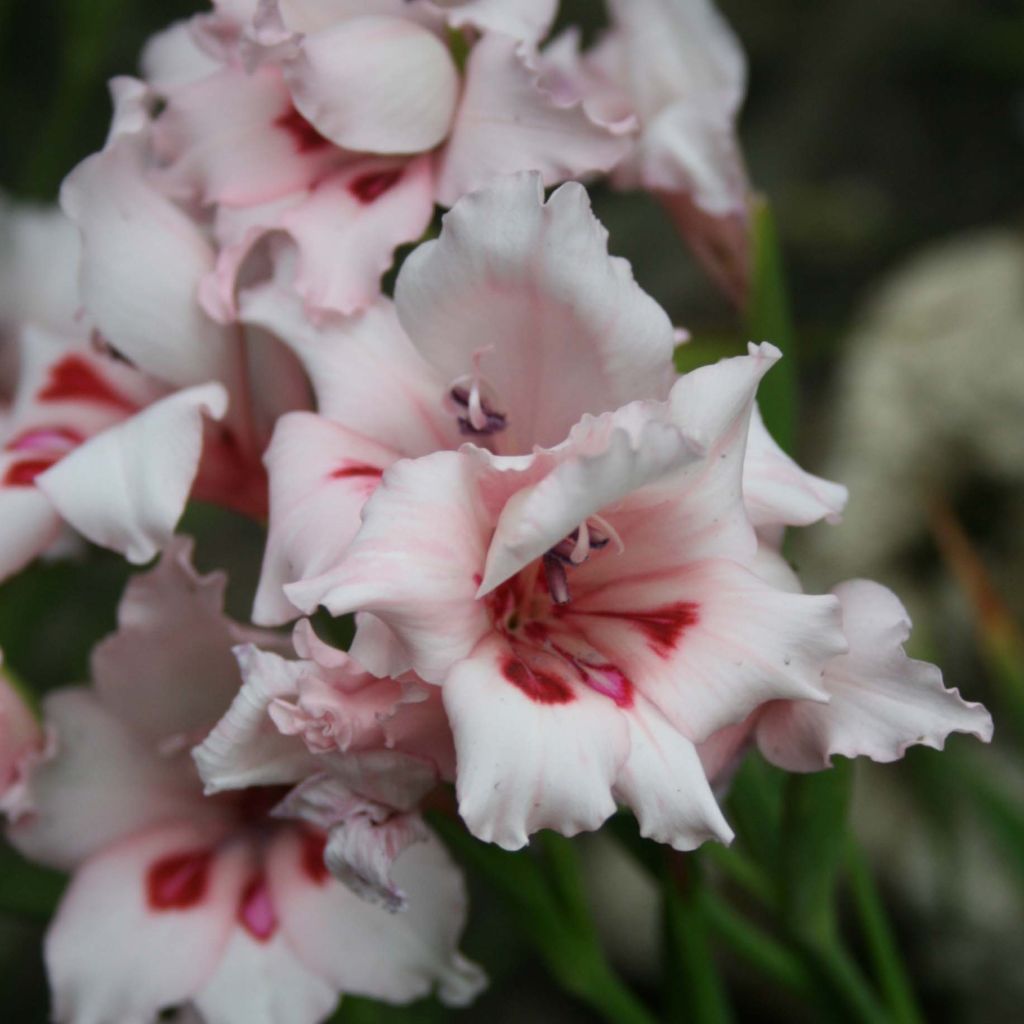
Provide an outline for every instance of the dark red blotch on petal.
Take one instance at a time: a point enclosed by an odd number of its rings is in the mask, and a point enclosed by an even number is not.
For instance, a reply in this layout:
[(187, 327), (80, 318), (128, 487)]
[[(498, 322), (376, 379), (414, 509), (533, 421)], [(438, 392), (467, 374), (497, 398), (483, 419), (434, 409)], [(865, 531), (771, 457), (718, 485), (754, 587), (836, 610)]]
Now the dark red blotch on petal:
[(322, 884), (328, 877), (329, 873), (324, 860), (324, 853), (326, 845), (326, 836), (321, 833), (307, 832), (303, 834), (301, 855), (302, 867), (305, 873), (314, 884)]
[(2, 480), (2, 486), (19, 487), (29, 487), (34, 485), (37, 476), (49, 469), (57, 462), (58, 458), (37, 458), (21, 460), (9, 466)]
[(154, 910), (160, 911), (189, 909), (201, 903), (207, 891), (213, 852), (207, 849), (182, 852), (165, 857), (152, 864), (147, 874), (146, 883), (148, 905)]
[(108, 406), (128, 412), (135, 412), (138, 407), (137, 403), (120, 394), (84, 359), (75, 354), (61, 360), (51, 368), (47, 382), (37, 397), (42, 401), (79, 401)]
[(569, 606), (559, 612), (564, 615), (584, 615), (594, 617), (621, 619), (637, 627), (646, 637), (651, 648), (662, 657), (668, 657), (677, 646), (680, 639), (686, 630), (699, 622), (699, 607), (697, 603), (684, 601), (648, 611), (637, 612), (617, 611), (578, 611)]
[(275, 126), (285, 131), (291, 138), (297, 153), (302, 154), (313, 152), (332, 145), (331, 141), (323, 136), (293, 105), (274, 122)]
[(370, 204), (395, 186), (401, 179), (403, 175), (402, 167), (389, 170), (372, 172), (356, 178), (349, 185), (350, 192), (363, 204)]
[(331, 474), (331, 479), (342, 479), (362, 477), (379, 478), (384, 474), (381, 468), (372, 466), (367, 464), (353, 463), (348, 463), (333, 470)]
[(512, 656), (505, 658), (502, 668), (504, 676), (529, 698), (537, 703), (551, 705), (567, 704), (575, 699), (573, 692), (567, 683), (553, 674), (532, 669), (521, 660)]

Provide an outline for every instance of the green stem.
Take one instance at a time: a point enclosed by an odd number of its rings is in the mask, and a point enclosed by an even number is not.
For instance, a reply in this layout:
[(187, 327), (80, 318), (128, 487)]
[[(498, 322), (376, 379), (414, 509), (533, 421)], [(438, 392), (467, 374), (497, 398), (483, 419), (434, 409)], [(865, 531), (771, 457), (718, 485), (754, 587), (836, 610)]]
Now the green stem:
[(711, 948), (701, 901), (703, 883), (696, 858), (692, 855), (686, 858), (670, 851), (661, 872), (664, 973), (667, 1008), (666, 1020), (681, 1024), (730, 1024), (733, 1017)]
[(896, 1024), (922, 1024), (923, 1020), (919, 1010), (883, 905), (864, 855), (856, 843), (850, 841), (845, 852), (845, 862), (851, 891), (876, 978)]

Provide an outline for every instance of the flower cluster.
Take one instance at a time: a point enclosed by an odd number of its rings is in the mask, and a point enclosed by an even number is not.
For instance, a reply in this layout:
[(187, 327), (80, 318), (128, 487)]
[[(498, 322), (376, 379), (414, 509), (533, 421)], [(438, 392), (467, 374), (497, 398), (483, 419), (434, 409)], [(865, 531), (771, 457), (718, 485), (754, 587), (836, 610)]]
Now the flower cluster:
[[(11, 843), (31, 859), (73, 873), (45, 946), (57, 1020), (74, 1024), (145, 1024), (175, 1006), (211, 1022), (310, 1024), (328, 1018), (342, 991), (402, 1003), (433, 991), (453, 1006), (472, 1000), (484, 977), (457, 949), (467, 909), (462, 876), (421, 814), (432, 792), (454, 782), (459, 815), (473, 836), (515, 850), (540, 828), (573, 835), (628, 807), (644, 835), (682, 851), (733, 835), (714, 795), (750, 745), (786, 770), (817, 771), (837, 756), (895, 760), (913, 743), (941, 746), (951, 731), (990, 737), (988, 712), (944, 688), (939, 671), (902, 653), (910, 622), (896, 597), (879, 584), (853, 579), (826, 595), (807, 594), (780, 551), (786, 529), (840, 518), (846, 490), (802, 471), (770, 438), (756, 406), (757, 385), (781, 355), (771, 344), (678, 377), (672, 354), (685, 337), (614, 256), (579, 178), (657, 195), (722, 287), (739, 300), (746, 290), (747, 190), (733, 125), (745, 84), (742, 52), (709, 0), (613, 0), (607, 34), (585, 49), (572, 28), (551, 38), (555, 0), (217, 0), (212, 11), (166, 29), (145, 48), (142, 79), (116, 79), (109, 140), (66, 179), (60, 213), (16, 212), (3, 372), (9, 402), (0, 421), (0, 575), (13, 575), (43, 553), (73, 553), (79, 536), (154, 567), (132, 579), (120, 603), (118, 629), (93, 651), (90, 683), (49, 695), (40, 726), (11, 685), (0, 684), (0, 799)], [(198, 575), (176, 526), (189, 499), (213, 501), (268, 525), (251, 626), (223, 614), (224, 575)], [(307, 617), (355, 615), (355, 639), (346, 653), (320, 639)], [(448, 208), (439, 231), (404, 258), (390, 298), (380, 283), (398, 248), (429, 236), (436, 206)]]

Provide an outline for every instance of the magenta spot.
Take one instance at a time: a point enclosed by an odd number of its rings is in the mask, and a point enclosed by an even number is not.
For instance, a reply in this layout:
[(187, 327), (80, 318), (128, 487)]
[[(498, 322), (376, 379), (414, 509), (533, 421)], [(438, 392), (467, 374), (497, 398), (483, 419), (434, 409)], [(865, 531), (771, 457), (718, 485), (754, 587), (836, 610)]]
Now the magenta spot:
[(366, 464), (356, 463), (347, 463), (331, 471), (331, 479), (344, 479), (364, 477), (365, 478), (381, 478), (384, 471), (380, 468)]
[(618, 667), (608, 662), (595, 662), (578, 657), (559, 645), (552, 642), (551, 646), (574, 670), (582, 682), (596, 692), (609, 697), (620, 707), (627, 708), (633, 706), (633, 684)]
[(189, 909), (201, 903), (206, 893), (213, 853), (210, 849), (183, 852), (164, 857), (150, 867), (146, 880), (148, 904), (151, 908), (158, 911)]
[(302, 849), (302, 866), (305, 873), (313, 883), (319, 885), (326, 881), (329, 873), (324, 860), (324, 853), (326, 845), (326, 836), (321, 833), (307, 832), (303, 834)]
[(274, 122), (275, 126), (286, 132), (291, 138), (296, 152), (302, 154), (313, 152), (332, 145), (331, 141), (324, 136), (292, 106)]
[(242, 895), (238, 909), (238, 920), (257, 941), (264, 942), (269, 940), (276, 931), (278, 923), (275, 910), (265, 875), (262, 871), (248, 881)]
[(633, 685), (621, 670), (609, 663), (604, 663), (597, 665), (585, 664), (584, 669), (587, 676), (587, 685), (597, 692), (609, 697), (621, 708), (630, 708), (633, 704)]
[(393, 188), (403, 177), (403, 168), (396, 168), (390, 170), (368, 173), (357, 178), (349, 184), (349, 191), (362, 203), (368, 205)]
[(36, 478), (55, 464), (59, 459), (55, 458), (39, 458), (22, 460), (9, 466), (2, 480), (2, 486), (13, 487), (27, 487), (34, 486)]
[(5, 445), (7, 451), (41, 452), (52, 453), (59, 452), (63, 454), (82, 443), (84, 439), (77, 431), (62, 427), (45, 427), (27, 431), (19, 435)]
[(530, 699), (537, 703), (551, 705), (568, 704), (576, 698), (565, 681), (552, 674), (533, 670), (522, 661), (513, 657), (507, 657), (501, 669), (505, 677)]
[(79, 401), (108, 406), (128, 412), (136, 412), (138, 404), (118, 393), (86, 360), (74, 354), (63, 359), (51, 368), (46, 386), (39, 392), (38, 397), (41, 401)]
[(582, 611), (570, 606), (554, 609), (563, 615), (583, 615), (593, 617), (620, 619), (637, 627), (646, 637), (651, 648), (662, 657), (667, 657), (673, 652), (684, 632), (699, 622), (699, 606), (694, 602), (678, 602), (671, 605), (645, 612)]

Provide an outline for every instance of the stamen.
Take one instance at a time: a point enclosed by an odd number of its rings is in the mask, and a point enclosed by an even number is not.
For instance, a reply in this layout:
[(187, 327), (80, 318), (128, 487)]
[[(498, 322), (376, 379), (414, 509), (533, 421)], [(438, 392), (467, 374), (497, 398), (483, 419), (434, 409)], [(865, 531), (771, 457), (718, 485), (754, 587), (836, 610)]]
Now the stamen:
[(450, 387), (447, 398), (449, 409), (457, 416), (461, 434), (468, 436), (488, 436), (505, 430), (507, 426), (507, 416), (496, 409), (496, 399), (494, 390), (480, 373), (480, 365), (483, 355), (490, 350), (489, 346), (478, 350), (473, 354), (473, 373), (455, 379)]
[(548, 590), (552, 600), (555, 604), (562, 605), (569, 603), (570, 595), (565, 565), (560, 557), (550, 552), (543, 556), (543, 563)]
[(570, 562), (575, 565), (580, 565), (588, 558), (590, 550), (591, 542), (590, 532), (586, 519), (576, 531), (577, 535), (576, 543), (569, 556)]

